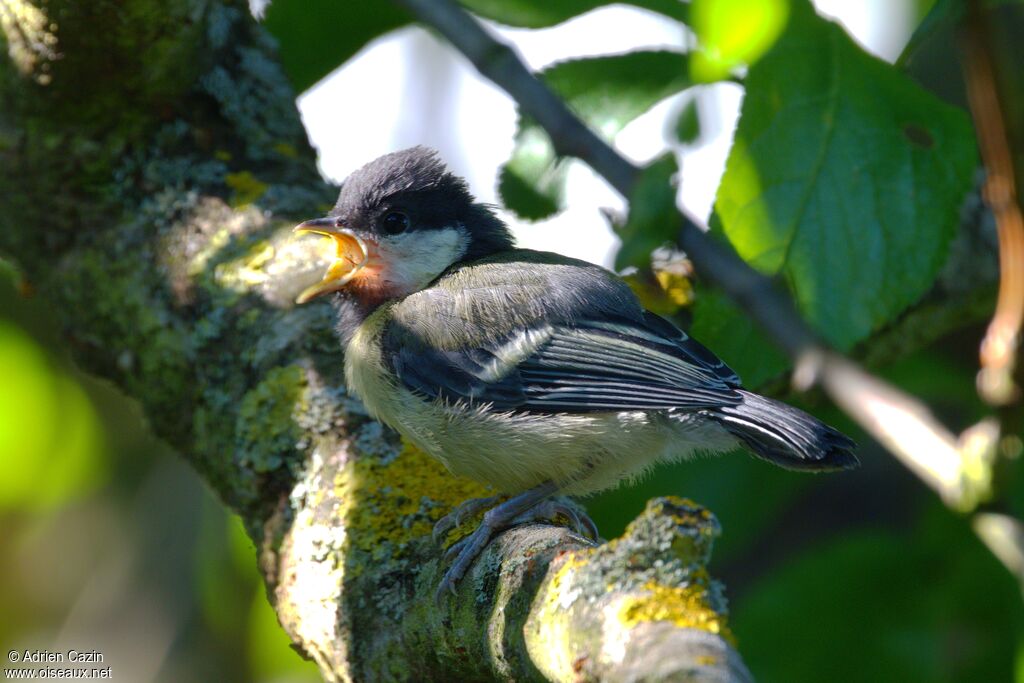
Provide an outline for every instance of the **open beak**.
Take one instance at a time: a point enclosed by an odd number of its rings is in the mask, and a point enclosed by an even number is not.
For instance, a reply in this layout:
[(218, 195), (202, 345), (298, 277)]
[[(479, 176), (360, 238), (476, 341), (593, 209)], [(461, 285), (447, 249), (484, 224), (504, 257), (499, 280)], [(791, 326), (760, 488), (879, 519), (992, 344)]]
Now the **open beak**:
[(334, 217), (326, 217), (303, 222), (294, 228), (293, 232), (300, 234), (311, 233), (334, 239), (336, 250), (335, 257), (320, 282), (304, 290), (296, 299), (296, 303), (302, 304), (317, 296), (342, 289), (346, 284), (352, 280), (368, 262), (368, 251), (366, 243), (350, 230), (340, 227)]

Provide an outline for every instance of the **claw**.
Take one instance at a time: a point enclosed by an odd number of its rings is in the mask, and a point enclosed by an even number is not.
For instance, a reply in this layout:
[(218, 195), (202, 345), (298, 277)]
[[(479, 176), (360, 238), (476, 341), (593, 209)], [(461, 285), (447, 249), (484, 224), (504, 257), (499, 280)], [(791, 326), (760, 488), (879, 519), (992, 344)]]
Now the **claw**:
[(435, 594), (435, 601), (439, 604), (443, 602), (446, 592), (456, 595), (456, 586), (466, 573), (474, 561), (486, 547), (497, 530), (485, 517), (484, 521), (473, 533), (457, 542), (446, 552), (445, 561), (451, 556), (455, 556), (455, 560), (442, 579)]
[(581, 515), (581, 519), (586, 528), (587, 533), (585, 535), (594, 541), (599, 541), (600, 536), (597, 524), (585, 513)]
[(483, 498), (471, 499), (457, 507), (453, 512), (455, 516), (455, 523), (456, 527), (461, 526), (465, 520), (481, 512), (494, 507), (502, 497), (496, 495)]
[(445, 599), (449, 594), (454, 597), (457, 593), (454, 581), (450, 580), (447, 573), (442, 579), (435, 592), (435, 602), (438, 606), (442, 605)]
[(432, 529), (432, 536), (434, 543), (440, 545), (443, 539), (451, 530), (460, 526), (466, 519), (492, 507), (501, 499), (499, 495), (480, 498), (468, 499), (437, 521)]
[(558, 503), (555, 503), (554, 508), (555, 512), (565, 517), (569, 520), (572, 530), (581, 535), (583, 534), (582, 529), (582, 524), (579, 516), (574, 509), (566, 505)]
[(449, 513), (440, 518), (435, 524), (432, 530), (432, 540), (436, 545), (440, 545), (449, 531), (455, 527), (455, 522), (453, 514)]
[(570, 520), (571, 528), (579, 535), (596, 541), (599, 537), (599, 533), (596, 525), (590, 517), (583, 511), (553, 500), (555, 512), (564, 516)]
[(443, 559), (446, 562), (451, 561), (465, 546), (470, 536), (466, 536), (452, 544), (445, 552)]

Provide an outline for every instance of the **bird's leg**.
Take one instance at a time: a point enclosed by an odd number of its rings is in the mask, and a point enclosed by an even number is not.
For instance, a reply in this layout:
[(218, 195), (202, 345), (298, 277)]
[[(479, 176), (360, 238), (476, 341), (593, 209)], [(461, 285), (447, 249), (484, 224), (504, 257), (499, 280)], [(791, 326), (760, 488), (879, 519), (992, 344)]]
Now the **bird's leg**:
[(496, 495), (487, 497), (468, 499), (437, 521), (433, 527), (432, 536), (435, 543), (440, 543), (443, 537), (454, 528), (461, 526), (466, 519), (495, 506), (502, 496)]
[(457, 554), (453, 563), (440, 582), (435, 595), (437, 601), (441, 602), (447, 593), (455, 594), (455, 586), (497, 532), (516, 524), (518, 519), (533, 508), (543, 503), (558, 491), (558, 486), (550, 480), (509, 499), (493, 507), (484, 514), (483, 519), (476, 530), (450, 548), (447, 555)]

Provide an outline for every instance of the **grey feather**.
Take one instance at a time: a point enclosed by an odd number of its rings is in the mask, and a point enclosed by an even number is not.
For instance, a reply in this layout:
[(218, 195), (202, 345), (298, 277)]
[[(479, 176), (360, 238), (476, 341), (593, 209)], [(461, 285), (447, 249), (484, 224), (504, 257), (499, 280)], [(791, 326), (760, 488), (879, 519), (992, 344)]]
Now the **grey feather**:
[(809, 470), (850, 469), (859, 465), (854, 452), (855, 444), (851, 439), (806, 413), (784, 403), (746, 391), (739, 390), (743, 402), (706, 412), (710, 417), (739, 439), (756, 455), (788, 469)]

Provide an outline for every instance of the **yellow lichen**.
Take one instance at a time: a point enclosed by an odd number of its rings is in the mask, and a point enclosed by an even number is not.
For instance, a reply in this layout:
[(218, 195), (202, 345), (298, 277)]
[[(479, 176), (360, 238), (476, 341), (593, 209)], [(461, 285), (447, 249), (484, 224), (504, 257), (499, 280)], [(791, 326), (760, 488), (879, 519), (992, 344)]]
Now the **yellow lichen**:
[(188, 264), (187, 274), (192, 277), (198, 276), (205, 271), (210, 260), (212, 258), (230, 242), (232, 235), (228, 229), (221, 229), (209, 237), (201, 250), (197, 252)]
[(586, 566), (595, 549), (591, 548), (582, 548), (568, 554), (561, 565), (552, 577), (546, 592), (546, 598), (549, 602), (547, 607), (557, 609), (567, 609), (578, 596), (580, 591), (565, 587), (572, 583), (573, 575), (579, 568)]
[(297, 423), (298, 417), (306, 413), (309, 407), (308, 386), (305, 370), (297, 365), (289, 365), (269, 370), (258, 385), (246, 393), (239, 404), (235, 430), (239, 456), (257, 472), (270, 472), (280, 467), (293, 449), (296, 441), (300, 436), (300, 430)]
[(626, 597), (619, 606), (618, 619), (626, 628), (633, 628), (642, 623), (649, 622), (668, 621), (681, 628), (694, 628), (721, 635), (732, 643), (733, 637), (726, 623), (726, 618), (711, 607), (707, 588), (701, 581), (687, 586), (667, 586), (650, 580), (643, 587), (644, 592)]
[(278, 142), (272, 146), (272, 149), (281, 155), (291, 159), (298, 158), (298, 150), (292, 145), (285, 142)]
[(636, 535), (638, 524), (646, 524), (648, 517), (669, 516), (677, 526), (695, 529), (707, 529), (706, 533), (716, 534), (717, 525), (707, 523), (714, 520), (714, 516), (709, 510), (689, 499), (672, 496), (667, 496), (649, 502), (649, 509), (648, 513), (632, 521), (627, 527), (624, 536)]
[(231, 206), (237, 208), (251, 204), (258, 200), (270, 186), (266, 183), (261, 181), (248, 171), (242, 172), (232, 173), (225, 175), (225, 182), (235, 193), (230, 202)]
[[(430, 535), (433, 525), (438, 519), (467, 498), (487, 496), (489, 491), (473, 481), (452, 476), (439, 462), (405, 441), (402, 450), (394, 460), (387, 462), (368, 457), (360, 458), (347, 464), (335, 481), (335, 495), (347, 505), (346, 523), (350, 541), (356, 548), (376, 555), (385, 552), (383, 540), (401, 547), (412, 540)], [(425, 495), (437, 504), (424, 508), (421, 501)]]

